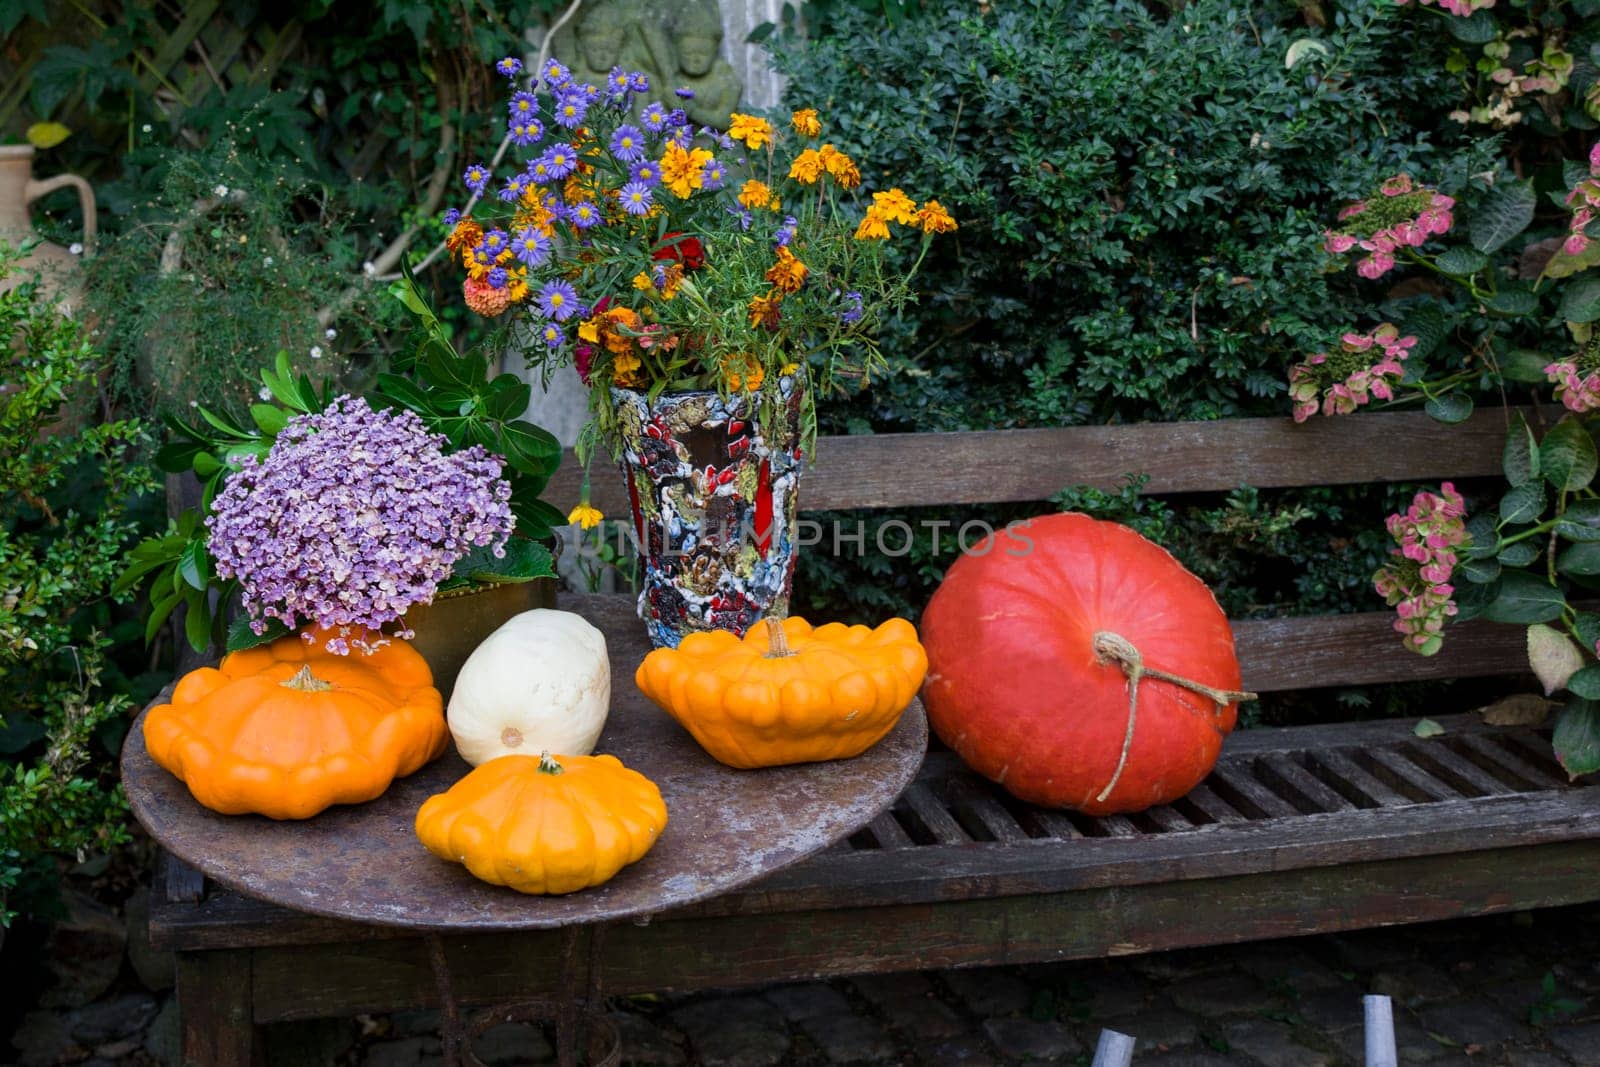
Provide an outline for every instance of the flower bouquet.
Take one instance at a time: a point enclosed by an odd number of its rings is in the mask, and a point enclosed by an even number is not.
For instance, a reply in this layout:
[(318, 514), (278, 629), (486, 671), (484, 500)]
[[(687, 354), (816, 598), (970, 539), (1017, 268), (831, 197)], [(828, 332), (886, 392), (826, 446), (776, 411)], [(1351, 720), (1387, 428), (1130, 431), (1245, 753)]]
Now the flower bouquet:
[[(506, 58), (496, 68), (511, 81), (507, 140), (519, 157), (507, 174), (476, 164), (463, 175), (472, 197), (464, 210), (447, 213), (449, 249), (465, 270), (464, 301), (481, 316), (506, 316), (535, 335), (534, 367), (573, 365), (590, 390), (591, 421), (578, 448), (584, 462), (602, 439), (622, 461), (645, 575), (640, 605), (656, 644), (674, 646), (688, 629), (744, 629), (787, 601), (793, 567), (795, 486), (816, 433), (815, 396), (866, 380), (885, 365), (871, 338), (879, 322), (913, 298), (910, 283), (934, 235), (957, 229), (954, 219), (935, 199), (919, 204), (898, 187), (863, 195), (861, 171), (846, 153), (822, 139), (823, 121), (814, 109), (795, 111), (784, 129), (759, 116), (735, 113), (727, 131), (693, 127), (672, 96), (662, 97), (642, 74), (614, 68), (604, 85), (580, 84), (554, 59), (525, 82), (519, 61)], [(917, 234), (921, 246), (909, 267), (892, 260), (885, 247), (897, 229)], [(585, 495), (572, 517), (590, 526), (601, 518)]]

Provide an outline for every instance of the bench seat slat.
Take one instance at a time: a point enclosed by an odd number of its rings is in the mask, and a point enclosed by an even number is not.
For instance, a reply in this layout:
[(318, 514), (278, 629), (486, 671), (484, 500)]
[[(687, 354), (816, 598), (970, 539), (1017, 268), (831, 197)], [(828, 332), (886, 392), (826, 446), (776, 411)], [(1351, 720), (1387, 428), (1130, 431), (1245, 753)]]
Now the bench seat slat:
[(966, 845), (971, 841), (956, 821), (943, 806), (925, 782), (920, 779), (911, 784), (902, 795), (902, 799), (909, 810), (935, 838), (938, 843), (945, 845)]
[(1372, 802), (1369, 806), (1384, 807), (1397, 807), (1411, 805), (1413, 801), (1390, 787), (1358, 764), (1342, 751), (1335, 749), (1308, 752), (1310, 759), (1324, 768), (1329, 773)]
[(1301, 814), (1294, 806), (1256, 781), (1246, 767), (1225, 758), (1213, 771), (1209, 781), (1212, 788), (1237, 808), (1242, 803), (1254, 808), (1260, 814), (1256, 817), (1269, 819), (1291, 817)]
[(1566, 782), (1559, 777), (1514, 754), (1487, 736), (1455, 736), (1455, 742), (1478, 759), (1497, 766), (1514, 778), (1526, 783), (1530, 788), (1539, 789), (1566, 786)]
[(994, 797), (987, 783), (981, 784), (971, 775), (950, 778), (946, 786), (951, 805), (958, 813), (968, 813), (994, 840), (1004, 842), (1017, 842), (1030, 840), (1029, 835)]
[(1464, 792), (1475, 792), (1480, 795), (1498, 795), (1518, 792), (1475, 764), (1452, 751), (1448, 746), (1436, 739), (1430, 743), (1426, 742), (1407, 747), (1406, 754), (1414, 762), (1422, 764), (1438, 777)]
[(880, 849), (893, 849), (913, 846), (913, 841), (896, 819), (891, 811), (885, 811), (870, 822), (868, 828)]
[(1263, 772), (1285, 787), (1299, 794), (1318, 809), (1325, 811), (1349, 810), (1355, 807), (1352, 802), (1318, 779), (1288, 756), (1280, 754), (1263, 757), (1259, 764)]
[(1191, 805), (1216, 824), (1226, 824), (1247, 821), (1247, 817), (1239, 812), (1220, 797), (1205, 783), (1201, 783), (1188, 793), (1179, 803)]
[(1394, 751), (1382, 748), (1376, 748), (1361, 754), (1373, 764), (1377, 776), (1384, 778), (1394, 787), (1403, 792), (1417, 792), (1429, 801), (1443, 801), (1457, 798), (1460, 794), (1456, 790), (1421, 767), (1404, 758)]

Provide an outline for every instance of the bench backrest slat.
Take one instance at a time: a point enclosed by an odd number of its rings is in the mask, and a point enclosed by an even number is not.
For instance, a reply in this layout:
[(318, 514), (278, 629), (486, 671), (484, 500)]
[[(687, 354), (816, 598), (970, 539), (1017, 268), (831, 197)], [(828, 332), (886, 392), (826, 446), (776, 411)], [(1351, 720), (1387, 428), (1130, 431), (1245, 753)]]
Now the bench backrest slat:
[[(1147, 494), (1228, 491), (1243, 485), (1268, 488), (1461, 478), (1498, 474), (1509, 411), (1483, 408), (1464, 423), (1447, 427), (1421, 412), (1374, 413), (1296, 423), (1284, 417), (932, 434), (896, 434), (826, 437), (818, 441), (817, 458), (801, 486), (800, 503), (805, 511), (1040, 501), (1073, 484), (1115, 489), (1130, 472), (1148, 474)], [(592, 485), (594, 504), (609, 515), (623, 517), (629, 510), (624, 486), (605, 458), (597, 458)], [(563, 508), (577, 501), (582, 473), (569, 452), (545, 495)]]

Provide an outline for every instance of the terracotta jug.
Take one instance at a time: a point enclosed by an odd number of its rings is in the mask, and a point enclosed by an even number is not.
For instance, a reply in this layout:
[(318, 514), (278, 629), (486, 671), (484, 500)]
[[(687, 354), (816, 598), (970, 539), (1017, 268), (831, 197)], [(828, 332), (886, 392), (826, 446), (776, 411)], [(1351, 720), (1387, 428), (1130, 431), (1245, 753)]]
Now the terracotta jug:
[[(88, 182), (76, 175), (64, 174), (41, 180), (33, 179), (32, 166), (35, 150), (31, 145), (0, 145), (0, 238), (16, 247), (26, 240), (38, 240), (38, 234), (32, 229), (29, 205), (38, 198), (63, 187), (71, 186), (77, 190), (83, 214), (83, 245), (85, 254), (91, 254), (97, 231), (97, 215), (94, 193)], [(38, 271), (44, 291), (55, 294), (62, 311), (71, 315), (82, 303), (78, 257), (59, 245), (41, 240), (22, 261), (19, 274)], [(14, 274), (0, 282), (0, 291), (10, 290), (23, 279)]]

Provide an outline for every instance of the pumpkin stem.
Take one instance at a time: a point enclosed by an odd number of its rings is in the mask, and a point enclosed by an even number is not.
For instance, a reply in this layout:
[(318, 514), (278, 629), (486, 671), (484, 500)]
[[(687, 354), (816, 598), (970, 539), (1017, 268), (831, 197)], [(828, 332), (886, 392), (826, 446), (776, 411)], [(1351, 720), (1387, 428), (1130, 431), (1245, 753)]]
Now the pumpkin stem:
[(551, 754), (548, 750), (544, 750), (541, 754), (537, 771), (544, 774), (557, 775), (564, 773), (564, 768)]
[(785, 631), (781, 620), (769, 617), (766, 621), (769, 641), (769, 649), (765, 657), (775, 659), (786, 658), (795, 654), (788, 644)]
[(331, 682), (319, 679), (314, 676), (309, 665), (303, 664), (291, 678), (280, 683), (284, 687), (303, 692), (321, 692), (335, 688)]
[(1208, 698), (1222, 709), (1231, 704), (1259, 699), (1254, 693), (1218, 689), (1144, 664), (1142, 654), (1126, 637), (1111, 631), (1098, 631), (1093, 638), (1093, 648), (1101, 663), (1116, 663), (1128, 678), (1129, 708), (1126, 730), (1117, 765), (1110, 781), (1096, 798), (1097, 803), (1105, 802), (1119, 781), (1127, 762), (1135, 730), (1139, 683), (1147, 676), (1169, 682)]

